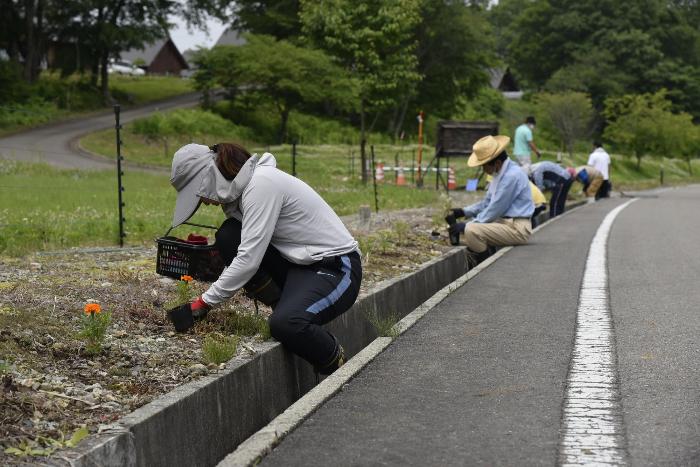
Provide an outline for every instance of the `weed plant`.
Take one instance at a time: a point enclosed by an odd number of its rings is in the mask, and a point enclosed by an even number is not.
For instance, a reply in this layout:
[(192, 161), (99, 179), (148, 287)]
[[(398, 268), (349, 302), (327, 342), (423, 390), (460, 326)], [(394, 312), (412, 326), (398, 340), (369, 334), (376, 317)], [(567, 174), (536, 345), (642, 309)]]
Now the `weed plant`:
[(13, 455), (21, 458), (29, 456), (33, 456), (48, 457), (58, 449), (71, 448), (75, 447), (80, 441), (89, 435), (88, 428), (83, 426), (75, 431), (70, 438), (66, 438), (62, 431), (59, 438), (52, 438), (44, 436), (38, 436), (36, 440), (22, 440), (16, 447), (8, 447), (4, 449), (5, 454)]
[(226, 362), (235, 356), (240, 339), (238, 336), (225, 336), (218, 333), (213, 333), (206, 336), (204, 340), (202, 349), (204, 358), (207, 363), (221, 364)]
[(228, 332), (243, 336), (253, 336), (260, 335), (262, 340), (266, 340), (272, 337), (267, 320), (263, 315), (255, 313), (250, 313), (243, 311), (233, 310), (225, 317), (224, 329)]
[(377, 312), (367, 312), (365, 315), (367, 319), (375, 329), (379, 336), (384, 337), (396, 338), (399, 334), (398, 329), (396, 329), (395, 325), (399, 320), (397, 312), (390, 312), (386, 317), (380, 317)]
[(400, 221), (393, 223), (393, 227), (396, 237), (397, 243), (401, 244), (406, 242), (410, 229), (409, 225), (406, 222)]

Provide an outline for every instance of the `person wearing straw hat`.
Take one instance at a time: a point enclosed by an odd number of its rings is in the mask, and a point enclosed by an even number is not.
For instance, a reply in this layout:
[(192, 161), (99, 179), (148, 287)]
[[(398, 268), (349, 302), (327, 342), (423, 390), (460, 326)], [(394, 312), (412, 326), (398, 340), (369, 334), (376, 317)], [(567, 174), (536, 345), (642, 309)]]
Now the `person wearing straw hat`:
[(276, 161), (272, 153), (252, 154), (236, 143), (222, 143), (209, 147), (191, 143), (179, 149), (173, 157), (171, 183), (178, 193), (173, 221), (173, 228), (188, 220), (202, 203), (220, 205), (227, 218), (216, 233), (216, 245), (227, 267), (207, 291), (189, 305), (194, 317), (203, 317), (210, 308), (223, 302), (241, 288), (267, 287), (268, 304), (273, 308), (269, 321), (271, 334), (287, 348), (313, 365), (320, 374), (329, 374), (344, 363), (344, 351), (337, 338), (321, 326), (342, 314), (353, 305), (359, 292), (362, 274), (358, 244), (329, 205), (306, 183), (276, 168)]
[[(515, 245), (527, 243), (532, 231), (530, 219), (534, 211), (534, 207), (528, 178), (520, 167), (510, 160), (506, 151), (511, 138), (502, 135), (494, 136), (489, 135), (478, 140), (474, 145), (467, 164), (471, 167), (483, 167), (484, 173), (494, 176), (486, 195), (481, 201), (466, 207), (455, 209), (446, 219), (449, 224), (450, 239), (452, 244), (459, 244), (459, 235), (464, 233), (464, 241), (469, 250), (478, 255), (487, 252), (489, 247)], [(455, 222), (458, 217), (473, 218), (468, 222)]]

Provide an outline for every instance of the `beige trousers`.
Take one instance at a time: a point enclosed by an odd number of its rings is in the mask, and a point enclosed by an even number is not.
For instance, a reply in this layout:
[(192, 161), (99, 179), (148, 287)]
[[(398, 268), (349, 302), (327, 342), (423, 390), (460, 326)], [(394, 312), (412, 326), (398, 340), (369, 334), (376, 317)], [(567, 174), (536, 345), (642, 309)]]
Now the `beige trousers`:
[(587, 197), (594, 197), (601, 186), (603, 182), (603, 178), (602, 175), (598, 175), (600, 176), (593, 177), (593, 178), (588, 186), (588, 188), (585, 193)]
[(529, 218), (500, 218), (491, 223), (471, 223), (466, 226), (464, 237), (464, 241), (468, 248), (473, 252), (480, 253), (486, 250), (488, 246), (507, 246), (523, 244), (527, 243), (532, 232), (531, 221)]

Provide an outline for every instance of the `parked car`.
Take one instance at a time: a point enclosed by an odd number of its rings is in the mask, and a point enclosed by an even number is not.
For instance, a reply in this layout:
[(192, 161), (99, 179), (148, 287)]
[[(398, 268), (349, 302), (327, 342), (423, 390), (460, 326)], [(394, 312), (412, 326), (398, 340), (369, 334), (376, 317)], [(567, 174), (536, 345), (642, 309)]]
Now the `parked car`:
[(131, 63), (127, 61), (121, 60), (112, 60), (108, 66), (108, 73), (113, 74), (120, 74), (136, 76), (143, 76), (146, 74), (144, 70), (140, 68), (135, 66)]

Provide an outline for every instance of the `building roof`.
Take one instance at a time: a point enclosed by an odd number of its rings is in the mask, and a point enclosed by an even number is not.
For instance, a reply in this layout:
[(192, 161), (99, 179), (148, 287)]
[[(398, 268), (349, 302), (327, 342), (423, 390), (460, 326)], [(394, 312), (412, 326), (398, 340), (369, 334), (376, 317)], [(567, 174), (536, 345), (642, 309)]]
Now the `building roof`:
[(238, 46), (243, 45), (247, 42), (243, 36), (242, 38), (242, 31), (229, 27), (223, 32), (217, 41), (215, 46), (224, 45), (231, 45)]
[(510, 71), (509, 66), (504, 68), (489, 68), (488, 70), (490, 78), (490, 84), (492, 88), (505, 92), (516, 92), (520, 91), (519, 87), (514, 77)]
[(501, 92), (506, 99), (519, 99), (522, 97), (523, 93), (514, 77), (510, 71), (509, 67), (503, 68), (489, 68), (488, 71), (490, 79), (490, 84), (492, 88)]
[(170, 37), (166, 37), (155, 41), (151, 43), (145, 44), (144, 48), (138, 49), (131, 49), (120, 54), (121, 59), (128, 60), (133, 63), (140, 59), (144, 61), (146, 67), (150, 66), (160, 51), (167, 46), (171, 46), (173, 50), (182, 62), (184, 68), (189, 68), (188, 62), (184, 57)]

